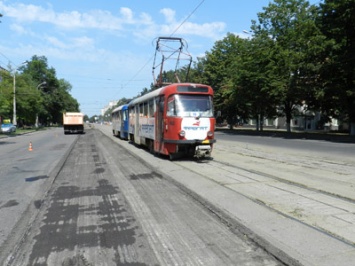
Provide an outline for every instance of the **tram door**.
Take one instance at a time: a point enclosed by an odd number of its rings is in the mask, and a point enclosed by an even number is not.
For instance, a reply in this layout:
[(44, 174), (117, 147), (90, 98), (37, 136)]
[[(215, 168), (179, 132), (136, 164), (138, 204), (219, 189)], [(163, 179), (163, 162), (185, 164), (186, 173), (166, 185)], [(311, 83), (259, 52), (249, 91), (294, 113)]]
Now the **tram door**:
[(161, 97), (157, 98), (156, 105), (156, 110), (157, 110), (155, 118), (155, 142), (154, 149), (157, 151), (161, 151), (162, 149), (163, 142), (164, 136), (164, 100), (165, 100), (164, 96), (159, 96)]

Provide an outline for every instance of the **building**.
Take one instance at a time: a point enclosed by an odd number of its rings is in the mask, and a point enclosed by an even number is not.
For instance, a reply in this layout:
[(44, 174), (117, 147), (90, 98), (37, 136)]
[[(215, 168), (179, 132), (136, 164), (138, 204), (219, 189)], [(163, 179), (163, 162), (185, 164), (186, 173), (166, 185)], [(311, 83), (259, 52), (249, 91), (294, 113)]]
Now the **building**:
[(115, 101), (110, 101), (107, 106), (106, 106), (102, 109), (101, 110), (101, 115), (104, 116), (104, 115), (107, 111), (108, 110), (117, 105), (118, 101), (119, 100), (113, 100)]
[[(346, 125), (339, 126), (339, 120), (331, 117), (329, 122), (324, 122), (321, 112), (317, 111), (308, 110), (307, 105), (303, 104), (295, 107), (295, 111), (291, 121), (290, 127), (294, 130), (311, 131), (318, 130), (333, 131), (337, 131), (341, 129), (346, 129)], [(286, 129), (286, 117), (283, 116), (275, 118), (265, 118), (262, 122), (264, 127), (274, 128), (279, 129)], [(248, 124), (252, 126), (256, 126), (256, 119), (249, 119)]]

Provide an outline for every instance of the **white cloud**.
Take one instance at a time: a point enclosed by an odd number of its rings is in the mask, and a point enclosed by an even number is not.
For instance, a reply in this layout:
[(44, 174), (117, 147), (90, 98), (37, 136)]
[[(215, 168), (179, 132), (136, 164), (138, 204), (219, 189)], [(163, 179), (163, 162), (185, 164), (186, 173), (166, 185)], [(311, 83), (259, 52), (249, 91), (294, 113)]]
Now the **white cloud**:
[(160, 25), (160, 33), (165, 34), (170, 34), (176, 31), (177, 34), (184, 35), (193, 35), (202, 37), (206, 37), (214, 39), (220, 38), (220, 34), (225, 31), (224, 30), (226, 26), (224, 22), (218, 22), (199, 24), (187, 21), (184, 22), (183, 20), (179, 21), (176, 20), (176, 12), (173, 10), (168, 8), (160, 9), (160, 13), (164, 15), (166, 24)]
[(28, 34), (28, 31), (22, 26), (18, 24), (11, 24), (10, 27), (11, 31), (13, 31), (20, 35), (24, 35)]
[(120, 12), (122, 16), (123, 14), (123, 18), (126, 22), (127, 23), (132, 23), (134, 21), (133, 17), (133, 13), (131, 9), (125, 7), (121, 7), (123, 8), (120, 8)]
[(160, 13), (164, 15), (165, 19), (168, 24), (174, 24), (176, 23), (175, 16), (175, 11), (171, 9), (167, 8), (165, 8), (160, 10)]
[(85, 36), (83, 37), (74, 38), (70, 39), (66, 39), (65, 41), (61, 40), (56, 37), (51, 36), (45, 38), (49, 43), (55, 47), (63, 49), (76, 49), (91, 50), (95, 48), (94, 45), (94, 40)]
[(117, 30), (122, 29), (122, 24), (126, 22), (129, 17), (129, 10), (127, 9), (123, 12), (124, 18), (115, 17), (108, 11), (97, 10), (86, 13), (81, 13), (76, 11), (57, 13), (50, 8), (44, 8), (39, 6), (22, 4), (6, 5), (2, 2), (0, 2), (0, 9), (7, 17), (11, 17), (20, 23), (37, 22), (44, 22), (60, 27), (69, 29), (82, 28), (90, 28), (108, 30), (116, 29)]
[(59, 40), (58, 38), (54, 37), (47, 37), (46, 39), (48, 42), (56, 47), (64, 49), (67, 49), (68, 47), (67, 43)]
[(94, 48), (94, 40), (91, 38), (84, 36), (85, 37), (74, 38), (73, 41), (73, 47), (84, 48)]
[(146, 25), (150, 25), (154, 24), (154, 21), (153, 21), (151, 16), (149, 14), (145, 13), (141, 13), (140, 16), (140, 20), (142, 24)]
[(217, 39), (220, 38), (220, 34), (223, 33), (224, 35), (225, 23), (220, 22), (197, 24), (189, 22), (185, 22), (179, 29), (178, 32), (181, 34), (185, 34), (208, 37), (213, 39)]
[[(108, 11), (100, 10), (94, 10), (84, 13), (75, 11), (56, 13), (51, 6), (45, 8), (40, 6), (20, 4), (6, 5), (0, 0), (0, 10), (8, 17), (14, 18), (19, 23), (43, 22), (54, 25), (59, 28), (72, 30), (79, 29), (97, 29), (117, 33), (130, 31), (136, 36), (145, 37), (150, 39), (163, 34), (168, 35), (174, 32), (178, 29), (177, 34), (193, 35), (211, 38), (215, 39), (219, 37), (219, 34), (223, 33), (226, 26), (223, 22), (216, 22), (200, 24), (187, 21), (181, 25), (182, 21), (176, 21), (176, 12), (169, 8), (164, 8), (159, 11), (164, 17), (166, 23), (159, 24), (151, 18), (153, 17), (146, 13), (142, 13), (136, 16), (130, 8), (125, 7), (121, 7), (117, 16)], [(17, 25), (15, 29), (18, 33), (24, 33), (21, 29), (21, 25)], [(129, 30), (128, 25), (134, 25), (133, 29)]]

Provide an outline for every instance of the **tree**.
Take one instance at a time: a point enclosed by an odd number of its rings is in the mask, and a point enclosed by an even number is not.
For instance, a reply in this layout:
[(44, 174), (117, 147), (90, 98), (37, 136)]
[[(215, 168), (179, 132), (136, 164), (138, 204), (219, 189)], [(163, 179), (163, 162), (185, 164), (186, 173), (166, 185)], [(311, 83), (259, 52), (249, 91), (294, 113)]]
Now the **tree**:
[[(67, 80), (56, 78), (56, 70), (52, 67), (48, 67), (47, 57), (41, 56), (34, 55), (30, 61), (26, 61), (27, 64), (23, 65), (17, 69), (16, 74), (16, 112), (20, 126), (26, 124), (30, 125), (35, 123), (37, 116), (41, 124), (45, 125), (62, 123), (62, 113), (66, 111), (76, 112), (80, 111), (78, 101), (72, 97), (70, 93), (72, 86)], [(0, 117), (11, 117), (13, 114), (13, 82), (14, 78), (12, 73), (11, 66), (9, 71), (2, 69), (0, 74), (2, 79), (0, 83)]]
[(9, 118), (12, 113), (12, 103), (13, 93), (12, 95), (13, 87), (13, 78), (10, 73), (11, 72), (4, 70), (6, 69), (0, 69), (0, 75), (1, 79), (0, 86), (0, 117), (3, 119)]
[(355, 44), (355, 4), (353, 0), (325, 0), (324, 4), (321, 4), (321, 16), (319, 22), (320, 27), (327, 38), (326, 46), (327, 50), (323, 55), (323, 64), (320, 72), (323, 83), (323, 89), (320, 95), (325, 111), (330, 115), (337, 117), (342, 116), (343, 120), (349, 122), (350, 126), (349, 131), (350, 135), (355, 135)]
[(274, 116), (276, 112), (276, 108), (272, 97), (268, 92), (268, 87), (269, 81), (267, 77), (270, 58), (270, 49), (272, 42), (268, 36), (263, 36), (261, 33), (251, 39), (243, 39), (233, 34), (229, 33), (225, 39), (216, 42), (211, 52), (206, 53), (206, 57), (198, 62), (199, 69), (198, 72), (193, 69), (192, 73), (198, 73), (196, 76), (203, 82), (213, 86), (215, 90), (215, 107), (221, 114), (222, 120), (226, 119), (231, 128), (236, 122), (245, 120), (251, 118), (257, 119), (257, 130), (262, 129), (262, 121), (264, 116)]
[(23, 73), (16, 78), (16, 101), (18, 121), (18, 125), (21, 126), (28, 124), (34, 124), (35, 122), (37, 110), (38, 100), (40, 97), (40, 92), (36, 88), (36, 86), (30, 75)]
[(303, 0), (275, 0), (274, 3), (270, 3), (269, 6), (264, 8), (264, 12), (258, 14), (258, 19), (259, 23), (253, 21), (252, 29), (255, 36), (262, 36), (270, 38), (272, 42), (272, 49), (270, 49), (270, 62), (268, 66), (268, 78), (271, 86), (268, 93), (274, 97), (279, 103), (279, 109), (286, 117), (287, 131), (291, 132), (291, 120), (293, 116), (294, 108), (311, 96), (314, 91), (315, 84), (308, 81), (314, 80), (317, 67), (313, 63), (310, 54), (310, 47), (321, 47), (320, 43), (324, 38), (317, 27), (316, 20), (318, 13), (318, 8), (307, 1)]
[(236, 62), (241, 54), (246, 40), (240, 38), (232, 33), (228, 33), (224, 39), (216, 42), (214, 46), (210, 52), (206, 52), (204, 59), (199, 62), (200, 63), (201, 71), (203, 71), (203, 77), (199, 79), (204, 83), (210, 85), (214, 90), (215, 94), (214, 98), (215, 110), (222, 115), (221, 118), (226, 120), (232, 126), (236, 122), (238, 115), (243, 113), (244, 108), (237, 103), (243, 103), (240, 99), (236, 98), (235, 89), (235, 85), (233, 82), (235, 75), (237, 75), (238, 69)]
[(270, 61), (270, 51), (272, 47), (272, 40), (266, 36), (260, 34), (244, 42), (244, 49), (243, 49), (239, 59), (234, 63), (239, 75), (235, 75), (234, 83), (237, 89), (235, 97), (243, 102), (239, 104), (243, 106), (243, 113), (242, 117), (245, 119), (252, 117), (257, 121), (256, 126), (256, 130), (263, 130), (263, 123), (264, 117), (272, 117), (276, 116), (276, 102), (274, 97), (269, 93), (270, 89), (268, 74), (269, 70), (268, 68)]
[(62, 123), (62, 113), (67, 111), (74, 112), (80, 111), (78, 102), (70, 94), (72, 86), (69, 82), (63, 79), (58, 79), (56, 76), (56, 70), (52, 67), (48, 67), (47, 57), (42, 56), (35, 56), (25, 65), (20, 68), (23, 72), (23, 74), (31, 77), (32, 81), (31, 88), (35, 88), (36, 100), (33, 103), (31, 112), (32, 116), (38, 115), (41, 124), (58, 124)]
[(16, 75), (16, 116), (18, 121), (18, 125), (21, 126), (23, 123), (23, 121), (29, 118), (31, 113), (33, 113), (33, 109), (36, 105), (36, 92), (31, 88), (32, 81), (30, 76), (23, 74), (19, 67), (19, 72), (12, 70), (11, 66), (9, 66), (9, 71), (2, 69), (1, 74), (2, 81), (0, 83), (0, 116), (3, 118), (13, 118), (14, 82), (14, 75)]
[(79, 104), (76, 99), (75, 99), (71, 96), (69, 92), (70, 92), (72, 87), (70, 83), (67, 81), (63, 79), (59, 79), (58, 82), (58, 87), (49, 94), (48, 95), (48, 101), (52, 103), (48, 106), (52, 117), (52, 123), (61, 123), (62, 121), (62, 116), (63, 112), (78, 112), (80, 111)]
[(190, 77), (189, 81), (191, 82), (204, 84), (203, 83), (205, 82), (204, 77), (204, 73), (206, 61), (206, 58), (204, 57), (197, 57), (197, 61), (195, 61), (193, 62), (193, 66), (190, 70)]

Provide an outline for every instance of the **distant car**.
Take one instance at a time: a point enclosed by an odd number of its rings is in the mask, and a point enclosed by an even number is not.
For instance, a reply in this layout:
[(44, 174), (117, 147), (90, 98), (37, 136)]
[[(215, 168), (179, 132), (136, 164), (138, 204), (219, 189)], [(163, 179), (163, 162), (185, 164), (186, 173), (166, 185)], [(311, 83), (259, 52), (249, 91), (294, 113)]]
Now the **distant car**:
[(16, 126), (10, 123), (6, 124), (2, 124), (1, 127), (1, 132), (4, 133), (8, 133), (15, 132), (16, 130)]

